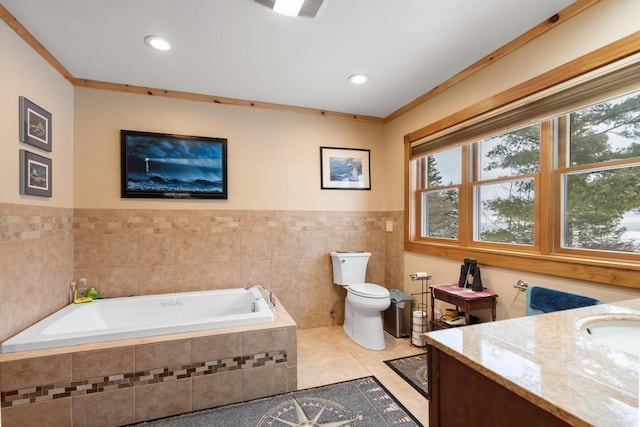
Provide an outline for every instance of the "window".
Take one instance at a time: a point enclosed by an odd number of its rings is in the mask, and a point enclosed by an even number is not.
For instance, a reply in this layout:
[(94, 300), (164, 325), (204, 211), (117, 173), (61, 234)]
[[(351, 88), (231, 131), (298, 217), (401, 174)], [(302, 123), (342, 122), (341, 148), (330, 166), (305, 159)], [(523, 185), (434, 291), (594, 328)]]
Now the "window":
[[(628, 77), (640, 72), (640, 60), (563, 89), (538, 96), (534, 100), (455, 127), (449, 132), (441, 131), (413, 141), (407, 135), (409, 183), (409, 204), (406, 250), (459, 259), (472, 256), (485, 264), (514, 268), (514, 258), (523, 260), (518, 269), (631, 286), (640, 288), (640, 82)], [(588, 266), (582, 272), (576, 265)]]

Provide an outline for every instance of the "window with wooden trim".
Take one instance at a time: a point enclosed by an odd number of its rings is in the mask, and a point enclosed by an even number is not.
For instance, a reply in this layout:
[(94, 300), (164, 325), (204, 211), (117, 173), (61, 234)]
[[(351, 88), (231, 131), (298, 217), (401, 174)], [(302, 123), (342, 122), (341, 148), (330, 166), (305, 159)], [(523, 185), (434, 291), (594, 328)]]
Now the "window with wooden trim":
[[(635, 76), (640, 75), (640, 61), (633, 62), (563, 88), (533, 95), (533, 99), (461, 125), (410, 143), (408, 151), (408, 250), (454, 257), (468, 251), (488, 254), (483, 261), (490, 265), (493, 253), (497, 259), (506, 254), (561, 263), (574, 263), (640, 271), (640, 82)], [(557, 269), (558, 274), (569, 277), (584, 278), (565, 267)], [(526, 270), (546, 272), (547, 263), (539, 269), (529, 265)], [(494, 264), (509, 266), (504, 258)]]

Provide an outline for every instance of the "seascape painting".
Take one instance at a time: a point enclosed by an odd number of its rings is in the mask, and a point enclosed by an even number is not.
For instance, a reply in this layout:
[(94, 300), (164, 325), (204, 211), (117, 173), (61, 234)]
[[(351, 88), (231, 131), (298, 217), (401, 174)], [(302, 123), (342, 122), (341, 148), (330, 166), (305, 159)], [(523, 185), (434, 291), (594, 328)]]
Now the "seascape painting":
[(370, 162), (370, 150), (365, 149), (326, 147), (320, 147), (321, 189), (360, 190), (371, 190)]
[(227, 183), (226, 158), (227, 140), (222, 138), (197, 137), (122, 130), (121, 135), (122, 163), (122, 197), (165, 198), (204, 198), (227, 199)]

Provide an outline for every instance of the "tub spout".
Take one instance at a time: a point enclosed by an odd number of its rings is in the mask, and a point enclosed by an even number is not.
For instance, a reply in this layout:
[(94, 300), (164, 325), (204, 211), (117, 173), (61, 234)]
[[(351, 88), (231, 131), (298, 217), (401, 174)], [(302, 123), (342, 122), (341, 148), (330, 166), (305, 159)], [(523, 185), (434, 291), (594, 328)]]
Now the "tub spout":
[(265, 289), (266, 298), (266, 301), (270, 308), (274, 309), (276, 304), (275, 305), (275, 301), (273, 297), (273, 292), (269, 290)]
[(258, 290), (265, 300), (270, 308), (274, 309), (275, 307), (275, 299), (274, 299), (272, 291), (269, 290), (263, 287), (262, 285), (258, 284), (255, 284), (245, 287), (245, 291), (250, 289), (255, 288)]

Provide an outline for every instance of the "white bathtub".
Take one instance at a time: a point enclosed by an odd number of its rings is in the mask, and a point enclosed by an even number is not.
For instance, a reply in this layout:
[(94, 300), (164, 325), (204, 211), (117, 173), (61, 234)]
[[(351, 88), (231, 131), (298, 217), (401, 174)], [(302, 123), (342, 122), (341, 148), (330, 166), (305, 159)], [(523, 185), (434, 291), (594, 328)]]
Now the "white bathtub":
[(242, 325), (270, 322), (274, 321), (274, 314), (257, 288), (247, 289), (231, 289), (103, 299), (81, 304), (71, 304), (65, 307), (0, 344), (0, 353), (6, 353), (71, 345), (167, 334)]

